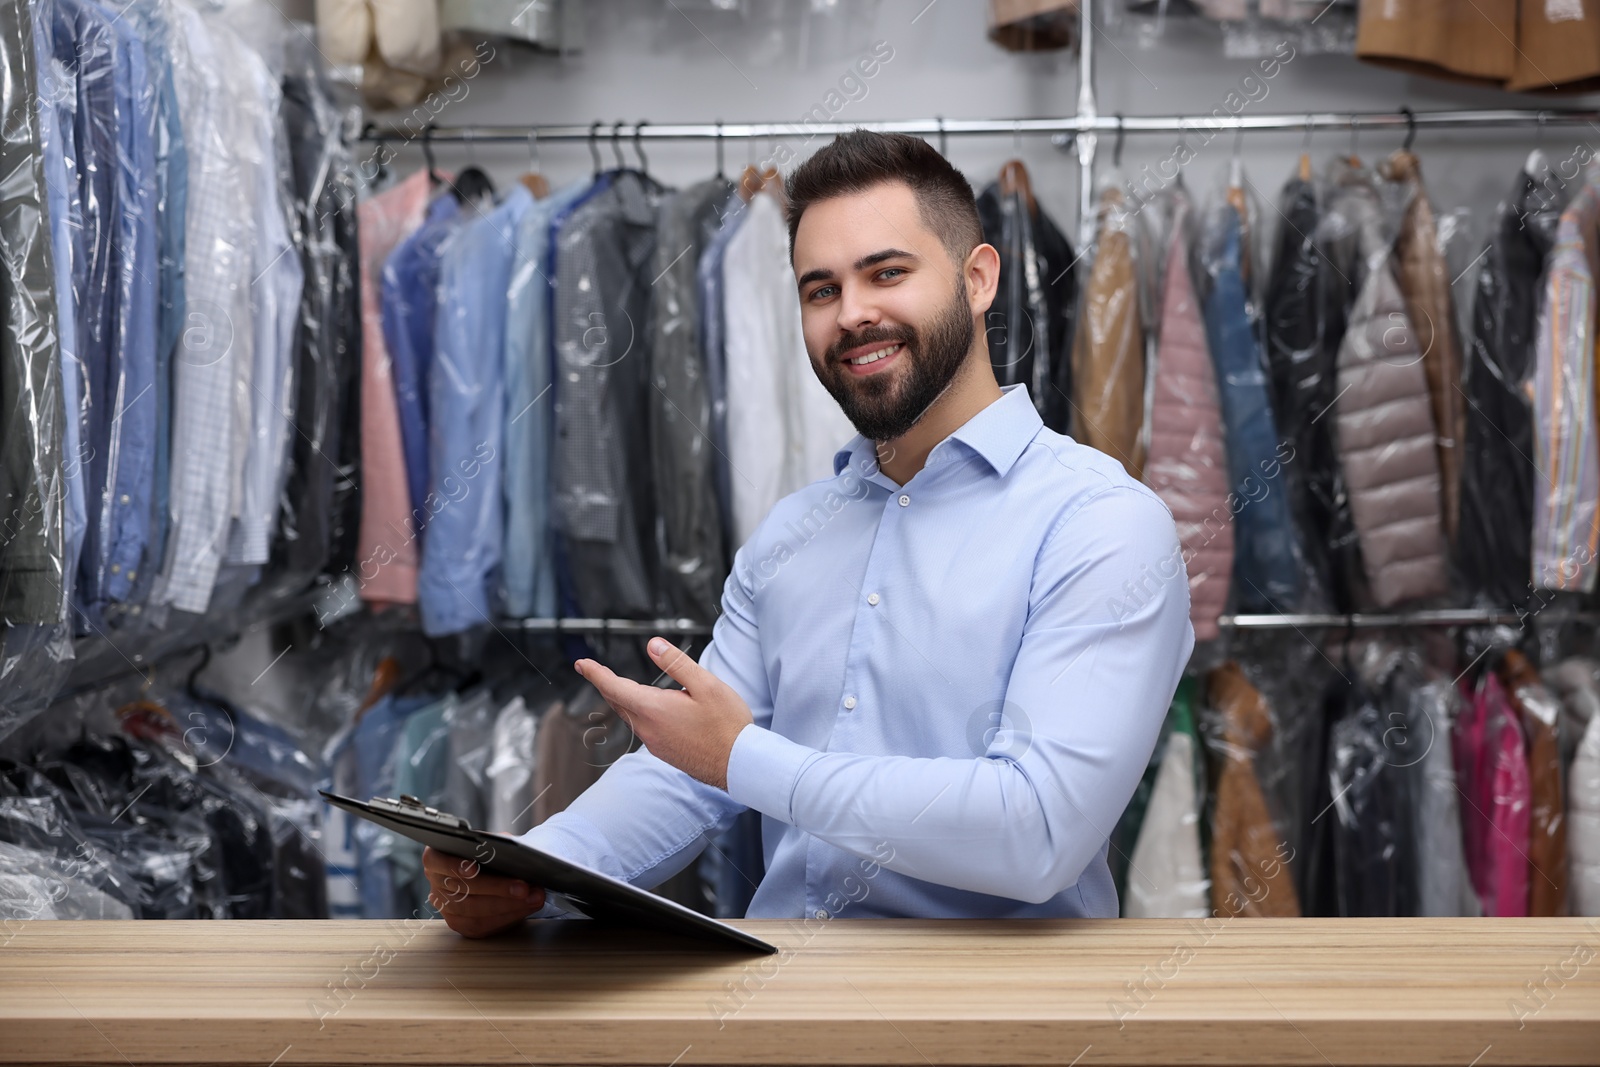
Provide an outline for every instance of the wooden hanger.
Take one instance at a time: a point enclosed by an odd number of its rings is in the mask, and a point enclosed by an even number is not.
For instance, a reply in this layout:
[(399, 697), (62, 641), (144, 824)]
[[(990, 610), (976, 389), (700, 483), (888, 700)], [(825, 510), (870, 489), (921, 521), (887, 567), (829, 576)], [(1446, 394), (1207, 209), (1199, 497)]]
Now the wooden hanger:
[(356, 714), (357, 719), (395, 689), (399, 682), (401, 675), (399, 662), (393, 656), (384, 656), (374, 671), (372, 681), (366, 694)]
[(737, 184), (737, 193), (747, 205), (753, 199), (754, 195), (764, 187), (766, 179), (763, 173), (753, 164), (746, 165)]
[(1031, 215), (1036, 213), (1037, 209), (1029, 175), (1025, 164), (1019, 159), (1013, 159), (1004, 164), (999, 171), (998, 184), (1001, 192), (1006, 195), (1019, 194)]
[(139, 694), (135, 699), (117, 708), (115, 713), (121, 722), (136, 716), (164, 720), (165, 724), (175, 729), (177, 724), (169, 709), (148, 697), (153, 684), (153, 666), (147, 668), (145, 679), (141, 686)]

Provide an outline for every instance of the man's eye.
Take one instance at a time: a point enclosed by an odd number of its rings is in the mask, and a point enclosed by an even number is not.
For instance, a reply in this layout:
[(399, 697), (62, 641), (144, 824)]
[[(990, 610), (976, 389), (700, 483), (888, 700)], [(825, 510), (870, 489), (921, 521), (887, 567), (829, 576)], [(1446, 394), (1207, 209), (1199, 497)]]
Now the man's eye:
[(879, 279), (889, 279), (891, 275), (896, 275), (905, 273), (904, 268), (887, 268), (879, 273)]
[(829, 294), (835, 287), (831, 285), (824, 286), (812, 291), (810, 295), (810, 299), (819, 299), (824, 297)]

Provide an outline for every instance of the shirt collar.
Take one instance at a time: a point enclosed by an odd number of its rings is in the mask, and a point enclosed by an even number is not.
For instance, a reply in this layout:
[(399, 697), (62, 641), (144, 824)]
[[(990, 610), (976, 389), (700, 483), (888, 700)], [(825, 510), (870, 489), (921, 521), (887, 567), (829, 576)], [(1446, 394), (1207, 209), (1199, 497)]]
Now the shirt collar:
[[(928, 466), (944, 462), (943, 456), (951, 450), (950, 441), (958, 441), (988, 462), (997, 475), (1004, 477), (1044, 425), (1023, 382), (1001, 387), (1002, 396), (985, 407), (930, 450)], [(863, 472), (877, 471), (876, 453), (873, 443), (858, 433), (833, 455), (833, 468), (835, 476), (854, 461)]]

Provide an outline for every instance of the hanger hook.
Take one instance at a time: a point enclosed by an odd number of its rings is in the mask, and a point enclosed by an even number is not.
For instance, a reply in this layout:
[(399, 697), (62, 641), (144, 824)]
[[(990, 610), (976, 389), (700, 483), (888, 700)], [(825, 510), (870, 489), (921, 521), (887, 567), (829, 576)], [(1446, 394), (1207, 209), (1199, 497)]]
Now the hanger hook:
[(469, 126), (463, 128), (462, 132), (463, 138), (466, 143), (469, 163), (476, 165), (474, 138), (473, 128)]
[(724, 145), (723, 122), (719, 118), (716, 122), (715, 146), (717, 167), (716, 176), (720, 178), (725, 178), (724, 159)]
[(1305, 118), (1305, 133), (1303, 145), (1303, 152), (1309, 153), (1311, 147), (1313, 134), (1313, 116), (1308, 112)]
[(1350, 156), (1351, 160), (1355, 160), (1358, 156), (1357, 148), (1358, 130), (1358, 116), (1351, 112), (1350, 119)]
[(1020, 155), (1021, 151), (1020, 128), (1020, 120), (1014, 120), (1014, 154)]
[(1235, 120), (1236, 124), (1233, 154), (1235, 160), (1239, 159), (1242, 153), (1242, 149), (1244, 130), (1242, 119), (1236, 118)]
[(597, 144), (597, 132), (602, 123), (598, 119), (590, 125), (588, 141), (593, 162), (594, 174), (598, 175), (602, 168), (600, 156)]
[(1113, 167), (1120, 168), (1122, 164), (1122, 157), (1125, 135), (1125, 126), (1123, 114), (1117, 113), (1117, 130), (1113, 153)]
[(633, 140), (636, 153), (640, 159), (640, 171), (648, 174), (648, 163), (642, 145), (642, 130), (649, 120), (639, 120), (635, 127)]
[(1537, 112), (1536, 119), (1536, 146), (1542, 146), (1547, 115), (1547, 110), (1541, 109)]
[(940, 154), (948, 159), (947, 144), (944, 119), (941, 115), (936, 117), (938, 127), (939, 147)]
[(422, 142), (423, 153), (429, 176), (437, 181), (435, 158), (433, 152), (432, 143), (435, 127), (434, 123), (429, 123), (424, 127)]
[(626, 169), (626, 164), (621, 152), (620, 143), (620, 128), (623, 124), (623, 120), (618, 119), (614, 124), (611, 133), (611, 143), (615, 159), (619, 170)]
[(1400, 109), (1407, 121), (1407, 132), (1402, 146), (1403, 150), (1409, 152), (1412, 147), (1416, 133), (1416, 118), (1413, 109), (1408, 105), (1402, 105)]
[(530, 170), (536, 172), (540, 170), (539, 151), (538, 130), (537, 126), (530, 126), (529, 133), (530, 165)]

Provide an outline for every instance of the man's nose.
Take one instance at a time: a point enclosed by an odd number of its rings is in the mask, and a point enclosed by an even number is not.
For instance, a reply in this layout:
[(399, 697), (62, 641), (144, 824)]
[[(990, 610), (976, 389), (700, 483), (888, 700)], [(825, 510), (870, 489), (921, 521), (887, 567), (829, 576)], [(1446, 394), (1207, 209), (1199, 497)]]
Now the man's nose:
[(862, 286), (846, 285), (842, 289), (838, 315), (838, 324), (841, 330), (847, 333), (856, 331), (864, 327), (878, 324), (881, 320), (881, 311), (871, 289)]

